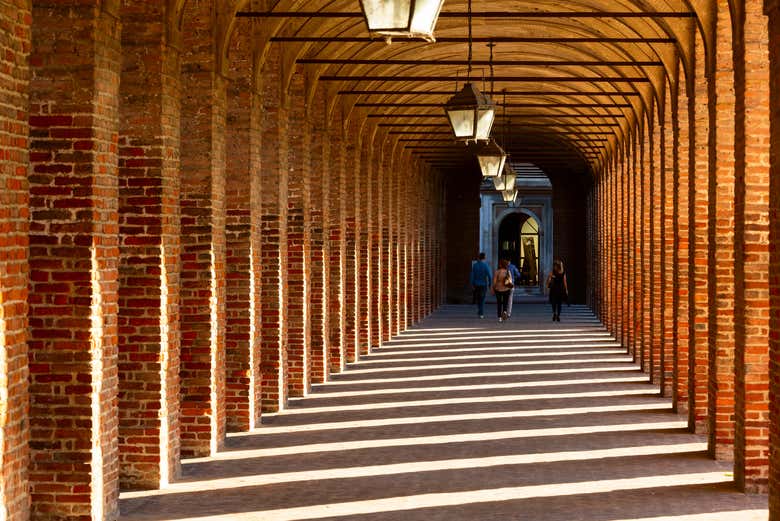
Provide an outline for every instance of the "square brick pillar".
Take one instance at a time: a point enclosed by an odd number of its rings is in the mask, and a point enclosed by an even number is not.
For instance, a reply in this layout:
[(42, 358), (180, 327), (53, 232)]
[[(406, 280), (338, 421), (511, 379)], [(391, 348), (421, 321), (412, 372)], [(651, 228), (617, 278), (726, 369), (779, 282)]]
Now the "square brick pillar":
[(383, 318), (386, 310), (383, 304), (387, 290), (383, 276), (383, 218), (383, 200), (382, 183), (384, 167), (384, 156), (386, 152), (387, 137), (384, 133), (378, 134), (375, 141), (377, 151), (374, 155), (372, 163), (373, 170), (367, 180), (369, 189), (371, 193), (371, 220), (369, 234), (370, 268), (369, 279), (367, 287), (370, 307), (370, 349), (381, 347), (383, 332)]
[(355, 203), (357, 210), (356, 220), (359, 231), (356, 236), (357, 258), (356, 288), (357, 292), (358, 356), (370, 353), (371, 349), (371, 290), (368, 286), (372, 270), (371, 239), (371, 230), (373, 218), (373, 194), (371, 188), (371, 177), (375, 175), (374, 154), (377, 137), (377, 127), (366, 128), (366, 137), (363, 141), (360, 150), (360, 164), (355, 181), (356, 193)]
[(643, 260), (644, 254), (642, 236), (644, 227), (643, 214), (643, 206), (644, 200), (642, 192), (642, 163), (641, 159), (643, 138), (641, 129), (637, 129), (632, 140), (631, 201), (631, 229), (632, 237), (631, 254), (633, 307), (632, 312), (632, 323), (633, 339), (632, 352), (634, 361), (642, 365), (642, 348), (644, 343), (643, 328), (644, 305), (643, 290)]
[[(663, 385), (662, 365), (663, 335), (663, 279), (664, 271), (662, 267), (664, 262), (663, 251), (663, 203), (662, 199), (663, 189), (663, 165), (664, 157), (662, 144), (663, 134), (662, 115), (654, 110), (657, 119), (651, 122), (652, 135), (650, 152), (651, 202), (651, 254), (650, 259), (652, 280), (651, 285), (652, 300), (651, 309), (651, 316), (650, 371), (650, 381), (659, 386)], [(656, 106), (657, 111), (663, 109)]]
[(118, 516), (117, 317), (118, 202), (117, 169), (119, 82), (121, 53), (118, 2), (88, 2), (48, 5), (33, 8), (30, 113), (30, 265), (29, 328), (31, 465), (29, 474), (33, 519), (114, 519)]
[(244, 20), (237, 24), (229, 52), (229, 68), (230, 82), (228, 88), (226, 142), (226, 303), (225, 343), (226, 385), (225, 390), (226, 428), (228, 432), (249, 431), (260, 423), (261, 409), (260, 341), (261, 337), (260, 308), (261, 248), (260, 240), (261, 168), (260, 162), (262, 106), (255, 79), (252, 46), (250, 42), (259, 25), (253, 20)]
[(691, 185), (689, 181), (690, 174), (695, 171), (695, 149), (692, 145), (694, 137), (694, 106), (691, 101), (689, 86), (693, 86), (693, 82), (687, 83), (684, 70), (680, 67), (678, 71), (678, 99), (677, 106), (678, 122), (675, 126), (676, 133), (678, 165), (675, 184), (676, 204), (675, 234), (677, 243), (675, 259), (676, 316), (676, 338), (674, 388), (673, 398), (675, 410), (680, 414), (688, 414), (689, 407), (690, 363), (690, 344), (691, 302), (693, 294), (690, 285), (693, 268), (692, 258), (689, 203)]
[(288, 298), (287, 339), (288, 363), (288, 391), (290, 396), (299, 397), (307, 395), (311, 387), (310, 304), (310, 280), (311, 276), (310, 255), (310, 219), (311, 131), (307, 117), (305, 76), (300, 65), (287, 87), (289, 99), (288, 148), (287, 238), (287, 254), (286, 261)]
[(311, 273), (310, 279), (311, 365), (311, 383), (322, 383), (328, 380), (330, 369), (328, 360), (330, 344), (330, 280), (329, 258), (330, 254), (329, 225), (331, 214), (330, 186), (333, 175), (333, 166), (331, 162), (331, 144), (328, 133), (327, 103), (328, 95), (323, 91), (317, 91), (313, 97), (310, 111), (312, 122), (310, 197), (308, 203), (310, 210), (310, 259)]
[(345, 266), (343, 283), (344, 301), (343, 309), (344, 331), (343, 341), (345, 361), (349, 363), (356, 361), (358, 354), (357, 348), (359, 340), (359, 293), (358, 272), (360, 268), (360, 262), (358, 249), (360, 232), (358, 228), (359, 224), (358, 217), (361, 210), (361, 194), (358, 188), (360, 174), (362, 139), (362, 129), (355, 122), (355, 116), (347, 124), (345, 140), (346, 146), (345, 150), (344, 165), (345, 170), (343, 196), (345, 200), (344, 213), (344, 239), (345, 245), (344, 258)]
[(402, 192), (404, 212), (403, 216), (405, 233), (404, 255), (405, 273), (404, 281), (405, 289), (405, 305), (406, 321), (404, 330), (416, 324), (417, 320), (417, 288), (416, 283), (418, 279), (419, 257), (416, 251), (418, 229), (417, 227), (418, 221), (415, 220), (415, 204), (417, 196), (416, 190), (418, 179), (418, 171), (414, 162), (407, 158), (407, 163), (409, 170), (402, 186)]
[(227, 79), (214, 54), (217, 43), (216, 15), (208, 2), (187, 5), (184, 13), (182, 78), (181, 209), (182, 282), (180, 307), (182, 337), (181, 346), (181, 451), (186, 458), (214, 455), (223, 446), (226, 432), (225, 409), (225, 357), (226, 211), (225, 146), (227, 115)]
[[(120, 485), (125, 488), (159, 488), (180, 474), (179, 398), (180, 340), (179, 320), (180, 264), (179, 160), (180, 146), (180, 52), (175, 41), (169, 42), (164, 4), (135, 3), (123, 5), (123, 66), (120, 86), (119, 229), (120, 236), (118, 324)], [(159, 51), (150, 55), (150, 45)]]
[(770, 128), (768, 18), (764, 14), (761, 2), (745, 2), (744, 17), (735, 24), (734, 42), (735, 92), (737, 111), (735, 134), (735, 308), (735, 481), (740, 489), (750, 493), (764, 493), (768, 491), (769, 431), (769, 385), (770, 267), (769, 218)]
[(734, 352), (735, 348), (734, 325), (734, 275), (735, 253), (734, 249), (735, 127), (735, 107), (732, 27), (727, 0), (718, 0), (718, 4), (713, 68), (708, 71), (710, 122), (709, 158), (711, 162), (709, 204), (710, 277), (708, 282), (710, 311), (708, 420), (709, 424), (709, 452), (713, 457), (726, 460), (733, 460), (734, 426)]
[(0, 78), (0, 96), (9, 110), (0, 113), (0, 150), (4, 150), (4, 158), (0, 165), (0, 295), (0, 519), (11, 521), (24, 521), (30, 517), (30, 502), (28, 475), (29, 453), (29, 412), (27, 328), (27, 296), (29, 277), (28, 257), (29, 199), (27, 176), (29, 159), (29, 90), (30, 72), (28, 62), (31, 43), (31, 9), (29, 1), (0, 4), (0, 25), (9, 29), (0, 33), (0, 48), (5, 49), (0, 59), (0, 67), (5, 72)]
[(393, 251), (394, 245), (392, 237), (392, 188), (391, 184), (393, 161), (398, 145), (398, 141), (387, 139), (384, 143), (379, 183), (381, 184), (381, 242), (380, 246), (381, 264), (381, 285), (382, 289), (381, 308), (381, 342), (387, 342), (394, 336), (393, 327), (394, 306), (393, 291), (395, 272), (393, 264)]
[(690, 228), (692, 236), (690, 247), (692, 251), (692, 271), (690, 286), (693, 293), (690, 353), (689, 416), (689, 424), (698, 433), (705, 433), (707, 429), (708, 400), (709, 340), (710, 316), (709, 293), (710, 248), (708, 228), (709, 214), (709, 195), (711, 181), (708, 139), (710, 126), (708, 100), (707, 62), (703, 39), (698, 35), (695, 40), (695, 77), (693, 81), (695, 90), (689, 101), (694, 105), (694, 150), (695, 166), (690, 177)]
[(329, 274), (328, 296), (329, 342), (327, 363), (332, 373), (344, 371), (346, 360), (345, 340), (346, 310), (345, 304), (346, 248), (346, 181), (345, 164), (346, 144), (340, 110), (335, 113), (331, 120), (327, 137), (330, 143), (329, 168), (323, 172), (329, 174), (329, 217), (327, 223), (327, 239), (329, 243), (329, 255), (327, 261), (327, 267)]
[(769, 497), (770, 521), (780, 521), (780, 2), (773, 0), (766, 2), (766, 11), (769, 17), (770, 101), (770, 159), (769, 194), (770, 288), (769, 363), (770, 379), (770, 428), (769, 439), (770, 449), (769, 472)]
[(659, 383), (662, 396), (672, 397), (675, 368), (677, 301), (675, 282), (675, 264), (677, 242), (676, 233), (676, 211), (677, 193), (675, 182), (679, 166), (677, 145), (678, 133), (677, 104), (676, 93), (667, 85), (662, 109), (663, 115), (660, 121), (661, 131), (660, 149), (661, 159), (660, 167), (661, 171), (661, 225), (660, 229), (661, 239), (660, 273), (661, 281), (661, 316), (662, 324), (660, 361), (661, 367), (661, 378)]
[(401, 224), (399, 208), (399, 193), (400, 173), (399, 160), (400, 152), (397, 148), (392, 158), (391, 168), (389, 173), (388, 186), (389, 211), (392, 216), (390, 223), (390, 261), (391, 265), (390, 298), (391, 303), (390, 312), (390, 336), (397, 336), (401, 331), (400, 311), (401, 307), (401, 265), (400, 261), (401, 243)]
[(264, 144), (261, 157), (262, 168), (261, 263), (262, 267), (261, 300), (262, 337), (261, 346), (262, 408), (263, 412), (275, 412), (286, 407), (288, 387), (287, 312), (288, 296), (286, 259), (288, 246), (287, 229), (287, 203), (289, 162), (288, 147), (289, 100), (282, 91), (282, 52), (279, 46), (272, 46), (262, 68), (263, 83), (262, 87), (263, 101), (262, 140)]

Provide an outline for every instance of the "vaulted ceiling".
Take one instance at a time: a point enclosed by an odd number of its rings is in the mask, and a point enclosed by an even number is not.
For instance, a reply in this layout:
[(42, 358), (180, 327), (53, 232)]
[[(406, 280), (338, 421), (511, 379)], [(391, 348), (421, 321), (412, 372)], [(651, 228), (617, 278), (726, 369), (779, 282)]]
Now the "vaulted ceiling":
[[(473, 80), (499, 104), (493, 134), (516, 160), (545, 165), (577, 165), (592, 171), (614, 153), (655, 103), (663, 103), (665, 93), (677, 80), (679, 67), (691, 69), (695, 37), (709, 38), (712, 1), (662, 0), (588, 0), (556, 1), (472, 0)], [(442, 106), (461, 87), (466, 76), (469, 37), (467, 0), (446, 0), (435, 31), (436, 42), (396, 39), (391, 43), (370, 37), (357, 0), (281, 0), (270, 9), (242, 8), (237, 16), (262, 19), (262, 44), (283, 43), (286, 60), (302, 65), (313, 78), (326, 84), (328, 94), (395, 135), (406, 148), (444, 169), (472, 153), (453, 141)]]

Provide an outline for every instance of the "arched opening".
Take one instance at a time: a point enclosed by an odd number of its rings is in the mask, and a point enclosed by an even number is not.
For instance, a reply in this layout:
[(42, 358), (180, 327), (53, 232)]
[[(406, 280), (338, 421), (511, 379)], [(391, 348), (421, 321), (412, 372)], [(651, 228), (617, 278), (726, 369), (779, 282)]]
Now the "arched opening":
[(516, 287), (535, 288), (539, 285), (540, 224), (533, 216), (523, 213), (512, 213), (503, 219), (499, 227), (498, 246), (499, 258), (509, 259), (521, 271), (521, 279), (516, 282)]

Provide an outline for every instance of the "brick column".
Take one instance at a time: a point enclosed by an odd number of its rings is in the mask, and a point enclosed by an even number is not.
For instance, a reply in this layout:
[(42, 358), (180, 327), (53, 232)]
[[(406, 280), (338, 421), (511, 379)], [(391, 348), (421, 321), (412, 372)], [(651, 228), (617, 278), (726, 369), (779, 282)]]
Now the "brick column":
[(329, 373), (328, 352), (331, 315), (329, 311), (330, 272), (328, 264), (330, 248), (329, 234), (330, 210), (330, 186), (334, 173), (330, 152), (331, 142), (328, 135), (328, 122), (325, 114), (327, 97), (324, 92), (318, 92), (313, 98), (310, 112), (312, 120), (311, 171), (309, 192), (310, 222), (310, 283), (311, 363), (311, 383), (321, 383), (328, 380)]
[(377, 136), (376, 127), (366, 129), (367, 138), (363, 140), (360, 149), (358, 170), (356, 174), (355, 185), (356, 192), (355, 203), (359, 209), (356, 216), (356, 221), (359, 232), (356, 237), (357, 257), (356, 289), (357, 293), (357, 322), (358, 328), (357, 339), (359, 356), (368, 354), (372, 346), (370, 342), (372, 333), (370, 328), (372, 319), (371, 296), (371, 290), (368, 285), (372, 270), (371, 239), (371, 231), (373, 220), (373, 194), (371, 188), (371, 178), (375, 175), (374, 158), (374, 151), (376, 146)]
[(397, 148), (392, 158), (392, 160), (388, 183), (390, 210), (392, 217), (390, 231), (390, 251), (392, 268), (391, 281), (391, 336), (397, 336), (401, 331), (401, 313), (403, 297), (401, 291), (402, 272), (401, 259), (401, 227), (399, 182), (401, 176), (399, 160), (400, 152)]
[(368, 293), (370, 298), (371, 309), (370, 314), (371, 349), (381, 347), (383, 332), (383, 316), (385, 310), (383, 303), (387, 289), (384, 284), (383, 271), (383, 199), (382, 182), (383, 178), (385, 145), (387, 141), (385, 133), (376, 137), (376, 149), (378, 153), (373, 156), (373, 171), (368, 179), (371, 193), (371, 216), (370, 241), (371, 271), (369, 277)]
[(675, 227), (676, 246), (674, 267), (675, 279), (676, 309), (677, 313), (676, 326), (674, 390), (673, 397), (675, 410), (680, 414), (688, 414), (689, 383), (690, 379), (689, 373), (690, 361), (689, 355), (690, 341), (690, 302), (693, 292), (690, 287), (692, 267), (690, 246), (691, 236), (689, 225), (689, 180), (690, 172), (695, 172), (695, 149), (691, 145), (694, 134), (692, 126), (694, 122), (693, 113), (694, 105), (690, 102), (688, 84), (681, 66), (678, 72), (678, 100), (677, 105), (678, 115), (675, 127), (677, 147), (677, 173), (674, 190), (676, 194)]
[[(118, 513), (117, 324), (118, 193), (117, 168), (119, 83), (121, 70), (120, 31), (117, 2), (85, 2), (74, 5), (49, 4), (33, 8), (30, 113), (30, 265), (29, 330), (31, 463), (29, 475), (33, 518), (115, 519)], [(19, 330), (18, 320), (11, 327)]]
[(260, 346), (260, 298), (259, 293), (261, 272), (260, 257), (261, 252), (259, 219), (260, 193), (260, 100), (254, 80), (253, 48), (249, 44), (257, 26), (251, 21), (242, 21), (237, 24), (230, 48), (230, 84), (228, 90), (226, 156), (226, 334), (226, 422), (228, 432), (251, 431), (260, 421), (261, 410), (259, 402), (261, 378), (259, 372)]
[(642, 236), (644, 228), (643, 209), (642, 178), (641, 174), (642, 164), (642, 133), (640, 124), (633, 135), (632, 144), (632, 153), (631, 196), (630, 203), (632, 207), (631, 224), (632, 239), (630, 252), (631, 258), (633, 304), (632, 315), (632, 352), (635, 363), (642, 363), (642, 350), (644, 342), (643, 331), (644, 302), (642, 280), (643, 270), (642, 266), (644, 254)]
[(393, 244), (392, 231), (394, 216), (391, 211), (392, 199), (392, 188), (391, 184), (393, 159), (398, 142), (385, 139), (383, 148), (381, 174), (379, 182), (381, 186), (381, 210), (382, 218), (381, 233), (382, 237), (380, 246), (381, 250), (381, 283), (382, 287), (381, 310), (381, 342), (387, 342), (393, 335), (393, 317), (395, 302), (393, 298), (393, 282), (395, 274), (393, 263)]
[(711, 247), (709, 261), (710, 270), (708, 283), (710, 308), (709, 369), (709, 450), (712, 457), (729, 460), (733, 459), (734, 419), (734, 266), (735, 262), (734, 243), (734, 161), (735, 117), (734, 76), (732, 53), (732, 28), (727, 0), (718, 0), (715, 57), (714, 69), (708, 79), (710, 86), (709, 98), (710, 120), (710, 161), (714, 163), (711, 172), (709, 202), (709, 239)]
[(346, 149), (343, 122), (339, 111), (329, 124), (330, 157), (328, 173), (330, 173), (330, 187), (329, 198), (330, 216), (328, 222), (329, 255), (328, 259), (329, 283), (329, 345), (328, 362), (331, 372), (342, 372), (346, 361), (345, 342), (345, 274), (346, 244), (345, 240), (346, 230), (345, 218), (346, 214), (346, 200), (345, 196), (346, 184), (344, 163)]
[(643, 120), (640, 138), (640, 166), (642, 209), (641, 217), (642, 227), (641, 237), (642, 303), (642, 344), (640, 348), (641, 365), (643, 372), (648, 373), (652, 381), (653, 312), (653, 237), (653, 210), (652, 189), (653, 185), (652, 146), (652, 128), (648, 120)]
[[(218, 47), (216, 35), (216, 18), (209, 3), (190, 5), (184, 14), (183, 49), (193, 50), (183, 55), (182, 98), (181, 218), (182, 268), (181, 307), (182, 348), (181, 355), (181, 432), (182, 454), (186, 456), (204, 456), (216, 453), (224, 442), (226, 429), (225, 418), (225, 239), (225, 141), (227, 82), (212, 50)], [(214, 45), (204, 45), (205, 41)]]
[(744, 19), (735, 24), (734, 46), (735, 50), (735, 91), (737, 111), (735, 135), (735, 276), (735, 480), (739, 489), (752, 493), (764, 493), (768, 490), (769, 430), (769, 340), (770, 302), (769, 221), (770, 127), (768, 21), (759, 1), (745, 2)]
[(770, 316), (769, 335), (770, 357), (769, 363), (770, 379), (770, 420), (769, 499), (770, 521), (780, 521), (780, 246), (780, 170), (780, 4), (776, 1), (766, 1), (766, 10), (769, 16), (770, 84), (770, 189), (769, 193), (770, 221)]
[[(166, 15), (163, 4), (123, 4), (123, 68), (120, 86), (119, 227), (120, 239), (118, 311), (119, 431), (120, 484), (129, 488), (159, 488), (180, 474), (179, 400), (180, 334), (179, 324), (180, 262), (179, 162), (180, 142), (180, 51), (167, 43)], [(150, 56), (147, 50), (153, 41), (160, 52)]]
[(27, 328), (27, 296), (29, 277), (28, 257), (29, 201), (27, 177), (29, 160), (29, 126), (28, 121), (30, 72), (28, 63), (31, 41), (31, 9), (29, 1), (0, 3), (0, 26), (8, 29), (0, 33), (0, 48), (5, 49), (0, 59), (0, 97), (9, 110), (0, 114), (0, 148), (4, 153), (4, 159), (0, 164), (0, 227), (3, 231), (0, 241), (0, 473), (0, 519), (11, 521), (23, 521), (29, 518), (30, 504), (28, 475), (29, 453), (29, 416)]
[(663, 251), (663, 208), (662, 204), (663, 182), (663, 150), (662, 146), (663, 132), (661, 121), (662, 117), (660, 113), (656, 112), (658, 119), (650, 123), (652, 131), (650, 155), (651, 175), (651, 244), (650, 271), (652, 279), (651, 290), (652, 294), (651, 315), (651, 324), (652, 334), (650, 348), (650, 382), (663, 386), (662, 366), (663, 332), (663, 264), (664, 260)]
[(286, 407), (288, 387), (287, 316), (288, 293), (287, 282), (288, 269), (286, 265), (288, 242), (287, 234), (288, 155), (288, 140), (289, 102), (282, 90), (282, 52), (278, 45), (270, 49), (262, 68), (262, 142), (267, 145), (262, 148), (261, 161), (262, 194), (261, 217), (261, 317), (262, 329), (260, 370), (262, 377), (262, 411), (275, 412)]
[(287, 323), (288, 377), (288, 387), (290, 396), (298, 397), (305, 396), (310, 390), (311, 359), (310, 344), (310, 287), (311, 269), (309, 261), (310, 247), (310, 195), (309, 190), (311, 133), (307, 119), (306, 98), (306, 82), (302, 69), (299, 65), (287, 89), (290, 100), (288, 131), (289, 142), (287, 212), (287, 250), (286, 265), (282, 268), (287, 270), (288, 306), (289, 313)]
[(360, 193), (358, 189), (358, 185), (360, 174), (362, 139), (362, 128), (356, 124), (353, 116), (347, 127), (345, 158), (344, 163), (345, 172), (343, 193), (345, 201), (344, 212), (345, 269), (344, 286), (344, 346), (346, 362), (353, 362), (357, 360), (357, 346), (359, 339), (359, 295), (358, 272), (360, 268), (360, 262), (358, 250), (359, 240), (358, 217), (361, 210)]
[(661, 196), (660, 250), (661, 304), (661, 349), (660, 354), (661, 378), (659, 383), (662, 396), (672, 397), (675, 368), (674, 364), (676, 347), (676, 321), (675, 266), (676, 230), (675, 226), (677, 193), (675, 187), (678, 163), (677, 139), (677, 104), (676, 93), (667, 86), (662, 109), (660, 145), (661, 162), (660, 167), (661, 178), (660, 182)]
[(689, 208), (691, 216), (690, 227), (693, 237), (691, 242), (693, 274), (690, 282), (693, 293), (693, 310), (690, 355), (689, 414), (689, 425), (699, 433), (707, 432), (708, 397), (709, 341), (710, 316), (709, 293), (709, 253), (710, 247), (708, 230), (710, 185), (712, 181), (708, 142), (710, 120), (708, 107), (709, 99), (707, 73), (707, 59), (702, 38), (698, 36), (695, 40), (695, 92), (690, 101), (694, 103), (695, 174), (690, 176), (691, 199)]

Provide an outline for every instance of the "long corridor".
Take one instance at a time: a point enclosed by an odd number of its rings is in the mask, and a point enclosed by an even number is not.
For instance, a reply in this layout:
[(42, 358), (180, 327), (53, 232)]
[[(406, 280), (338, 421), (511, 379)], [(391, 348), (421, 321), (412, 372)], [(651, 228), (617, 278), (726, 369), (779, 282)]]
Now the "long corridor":
[(471, 307), (447, 306), (315, 389), (308, 397), (291, 401), (288, 411), (263, 417), (263, 425), (252, 432), (229, 435), (226, 448), (218, 457), (184, 460), (184, 478), (164, 490), (122, 493), (120, 504), (123, 520), (391, 520), (600, 520), (765, 521), (768, 515), (766, 495), (743, 495), (734, 488), (731, 464), (707, 458), (705, 437), (688, 433), (686, 418), (678, 417), (632, 360), (585, 306), (565, 307), (561, 323), (551, 323), (546, 305), (518, 305), (509, 323), (476, 319)]

